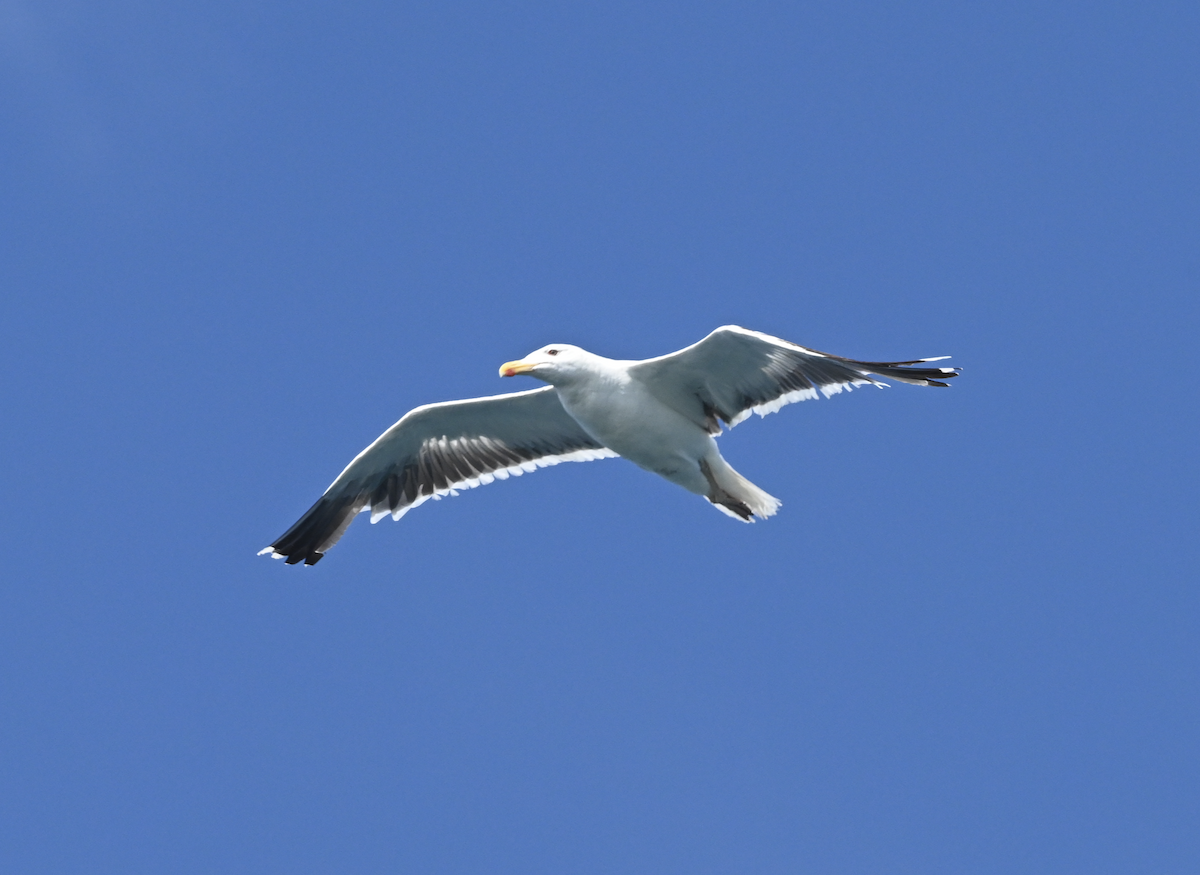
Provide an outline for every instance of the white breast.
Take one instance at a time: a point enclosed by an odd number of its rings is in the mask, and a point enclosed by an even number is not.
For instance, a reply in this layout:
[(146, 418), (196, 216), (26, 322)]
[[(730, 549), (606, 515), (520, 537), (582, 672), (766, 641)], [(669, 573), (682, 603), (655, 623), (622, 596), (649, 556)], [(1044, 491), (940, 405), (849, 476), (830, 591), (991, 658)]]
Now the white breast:
[(713, 440), (704, 430), (651, 395), (639, 381), (631, 379), (623, 369), (598, 374), (593, 378), (558, 387), (560, 399), (565, 409), (591, 436), (622, 456), (644, 468), (674, 479), (684, 470), (697, 469), (698, 462), (713, 448)]

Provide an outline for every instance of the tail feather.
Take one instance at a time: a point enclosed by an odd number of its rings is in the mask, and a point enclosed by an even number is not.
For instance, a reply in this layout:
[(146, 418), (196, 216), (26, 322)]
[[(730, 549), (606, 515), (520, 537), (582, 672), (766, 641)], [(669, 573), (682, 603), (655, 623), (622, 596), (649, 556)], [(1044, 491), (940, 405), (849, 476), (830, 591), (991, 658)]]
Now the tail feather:
[(708, 481), (710, 489), (706, 497), (719, 510), (730, 516), (746, 522), (753, 522), (755, 517), (764, 519), (775, 514), (783, 503), (740, 475), (720, 455), (701, 460), (700, 469)]

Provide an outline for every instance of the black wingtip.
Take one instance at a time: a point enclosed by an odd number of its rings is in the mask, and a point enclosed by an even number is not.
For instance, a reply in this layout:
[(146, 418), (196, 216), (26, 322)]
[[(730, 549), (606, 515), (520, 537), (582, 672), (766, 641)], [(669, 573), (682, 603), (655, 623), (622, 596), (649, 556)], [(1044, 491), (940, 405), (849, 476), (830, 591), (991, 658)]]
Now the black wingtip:
[(291, 565), (302, 564), (309, 566), (315, 565), (326, 555), (322, 552), (307, 552), (299, 551), (289, 554), (281, 553), (276, 550), (276, 558), (283, 558), (286, 565)]
[[(950, 367), (937, 368), (943, 380), (951, 379), (960, 375), (962, 368), (958, 367), (948, 368)], [(937, 380), (931, 378), (927, 378), (927, 384), (932, 386), (941, 387), (949, 387), (948, 383)]]
[(870, 371), (881, 376), (917, 384), (938, 387), (948, 387), (947, 380), (957, 377), (962, 369), (957, 367), (921, 368), (909, 366), (905, 363), (868, 363)]
[(354, 497), (358, 493), (348, 489), (349, 498), (340, 494), (322, 496), (288, 531), (274, 542), (270, 548), (277, 557), (282, 556), (286, 565), (315, 565), (341, 536), (361, 507)]

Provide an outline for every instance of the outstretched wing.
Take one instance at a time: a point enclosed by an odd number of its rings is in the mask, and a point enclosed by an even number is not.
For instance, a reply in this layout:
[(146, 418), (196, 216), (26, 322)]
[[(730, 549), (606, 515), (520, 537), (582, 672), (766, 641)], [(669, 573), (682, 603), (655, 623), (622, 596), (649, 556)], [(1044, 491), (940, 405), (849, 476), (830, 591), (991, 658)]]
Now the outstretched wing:
[(314, 505), (292, 527), (263, 551), (292, 564), (315, 564), (340, 538), (357, 513), (370, 509), (373, 523), (389, 513), (396, 519), (428, 499), (457, 494), (457, 490), (474, 487), (565, 461), (588, 461), (617, 455), (591, 438), (563, 408), (553, 386), (518, 393), (427, 405), (412, 410), (355, 458)]
[(898, 362), (861, 362), (812, 350), (775, 337), (736, 326), (722, 326), (697, 343), (675, 353), (639, 362), (630, 367), (630, 374), (643, 382), (658, 399), (714, 434), (720, 433), (722, 421), (732, 428), (754, 412), (764, 416), (792, 402), (817, 398), (818, 391), (826, 397), (865, 384), (887, 387), (878, 376), (920, 385), (947, 386), (944, 380), (956, 376), (959, 369), (946, 367), (912, 367), (947, 357)]

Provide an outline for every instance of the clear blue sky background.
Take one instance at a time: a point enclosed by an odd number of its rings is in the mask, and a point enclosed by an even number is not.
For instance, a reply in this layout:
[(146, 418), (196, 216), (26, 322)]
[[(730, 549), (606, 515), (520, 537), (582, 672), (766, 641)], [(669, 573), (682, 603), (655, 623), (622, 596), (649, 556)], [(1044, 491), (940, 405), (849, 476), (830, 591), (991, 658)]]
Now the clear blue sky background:
[[(0, 589), (0, 868), (7, 872), (152, 873), (1193, 873), (1200, 870), (1200, 736), (1195, 355), (1200, 257), (1200, 8), (1194, 3), (256, 3), (95, 3), (0, 2), (0, 477), (5, 548)], [(415, 404), (534, 386), (497, 378), (497, 365), (554, 340), (632, 359), (674, 350), (732, 322), (847, 356), (880, 359), (949, 354), (967, 371), (952, 389), (863, 390), (749, 422), (721, 440), (731, 464), (785, 502), (779, 517), (748, 527), (623, 461), (568, 465), (425, 506), (398, 523), (358, 521), (318, 568), (297, 569), (253, 555), (302, 513), (356, 452)]]

